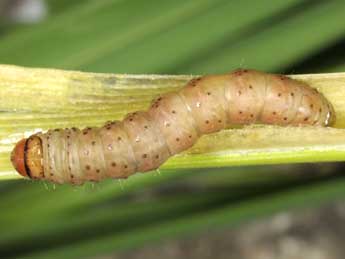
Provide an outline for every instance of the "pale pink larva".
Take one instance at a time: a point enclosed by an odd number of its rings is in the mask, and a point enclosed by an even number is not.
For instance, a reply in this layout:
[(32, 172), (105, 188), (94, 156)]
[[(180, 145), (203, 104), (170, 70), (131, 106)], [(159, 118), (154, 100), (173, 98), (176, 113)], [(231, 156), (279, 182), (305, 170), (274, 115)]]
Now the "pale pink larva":
[(335, 116), (332, 106), (321, 93), (302, 82), (280, 75), (269, 74), (251, 70), (239, 70), (225, 75), (211, 75), (193, 79), (183, 88), (177, 92), (168, 93), (155, 99), (148, 110), (129, 114), (121, 121), (110, 122), (100, 128), (88, 128), (81, 130), (75, 128), (50, 130), (46, 133), (38, 133), (17, 145), (12, 154), (12, 161), (17, 170), (23, 175), (36, 179), (44, 179), (58, 183), (67, 183), (80, 184), (86, 181), (99, 181), (106, 178), (125, 178), (137, 172), (146, 172), (157, 168), (170, 157), (193, 146), (201, 135), (216, 132), (237, 124), (250, 124), (255, 123), (285, 125), (300, 125), (304, 124), (324, 126), (331, 125), (335, 120)]

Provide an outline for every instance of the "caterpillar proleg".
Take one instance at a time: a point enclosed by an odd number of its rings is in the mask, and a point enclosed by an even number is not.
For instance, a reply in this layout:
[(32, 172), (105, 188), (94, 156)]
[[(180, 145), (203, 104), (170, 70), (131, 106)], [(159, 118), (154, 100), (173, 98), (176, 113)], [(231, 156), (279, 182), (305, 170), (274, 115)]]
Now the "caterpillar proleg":
[(243, 125), (255, 123), (298, 126), (303, 125), (328, 126), (333, 124), (335, 120), (335, 114), (332, 106), (321, 93), (302, 82), (282, 75), (270, 74), (252, 70), (241, 69), (224, 75), (209, 75), (192, 79), (180, 91), (167, 93), (154, 99), (148, 110), (130, 113), (121, 121), (108, 122), (103, 127), (79, 129), (75, 128), (49, 130), (45, 133), (38, 133), (18, 142), (11, 154), (11, 161), (18, 172), (25, 177), (36, 179), (43, 179), (57, 183), (64, 183), (81, 184), (86, 181), (99, 181), (106, 178), (125, 178), (137, 172), (146, 172), (156, 169), (170, 157), (193, 146), (201, 135), (217, 132), (233, 125)]

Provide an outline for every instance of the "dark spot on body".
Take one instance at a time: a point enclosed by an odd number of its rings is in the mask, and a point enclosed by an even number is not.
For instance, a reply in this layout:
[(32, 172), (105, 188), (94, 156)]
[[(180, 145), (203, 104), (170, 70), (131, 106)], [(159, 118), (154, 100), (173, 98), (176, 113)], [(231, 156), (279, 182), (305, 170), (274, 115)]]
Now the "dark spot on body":
[(146, 129), (148, 129), (148, 126), (146, 125), (143, 127)]
[(294, 96), (294, 93), (292, 92), (289, 94), (292, 96)]
[(253, 118), (255, 116), (252, 114), (250, 114), (250, 117)]
[(249, 85), (249, 89), (253, 89), (252, 85)]
[(207, 92), (207, 95), (211, 95), (211, 93), (209, 92)]
[(208, 124), (209, 124), (209, 120), (206, 120), (205, 123)]
[(309, 118), (307, 117), (303, 119), (305, 120), (303, 121), (308, 121)]
[(120, 136), (116, 139), (119, 141), (123, 140), (122, 139)]
[(312, 104), (310, 104), (310, 108), (313, 108), (315, 106)]
[(180, 139), (178, 138), (176, 138), (177, 143)]
[(155, 158), (158, 159), (159, 157), (159, 155), (156, 155)]
[(322, 111), (321, 107), (319, 110), (320, 114)]
[(142, 157), (143, 158), (147, 158), (147, 154), (143, 154)]
[(281, 97), (282, 94), (280, 93), (278, 93), (278, 97)]
[(240, 76), (241, 76), (243, 72), (244, 71), (240, 69), (236, 71), (235, 70), (234, 74)]
[(92, 141), (91, 144), (94, 145), (97, 143), (94, 141)]
[(240, 111), (239, 110), (239, 114), (242, 114), (244, 112)]
[(95, 170), (97, 171), (95, 172), (100, 173), (100, 170), (98, 169)]
[(222, 123), (222, 120), (218, 120), (218, 123)]
[(272, 112), (273, 115), (277, 115), (276, 114), (275, 110), (274, 112)]
[(190, 80), (188, 84), (192, 86), (193, 87), (197, 86), (197, 81), (198, 83), (201, 79), (200, 76), (199, 78), (195, 78), (191, 80)]
[(173, 112), (171, 113), (176, 114), (176, 111), (174, 110), (171, 111)]
[(88, 165), (87, 164), (85, 168), (87, 169), (85, 170), (90, 170), (91, 167)]
[(282, 118), (284, 119), (285, 122), (287, 119), (287, 117)]
[(189, 138), (192, 138), (192, 135), (189, 135)]
[(239, 97), (242, 93), (241, 91), (238, 91), (238, 92)]
[(124, 165), (124, 168), (127, 169), (128, 167), (128, 165)]
[(114, 162), (112, 162), (111, 165), (112, 167), (116, 167), (118, 165)]

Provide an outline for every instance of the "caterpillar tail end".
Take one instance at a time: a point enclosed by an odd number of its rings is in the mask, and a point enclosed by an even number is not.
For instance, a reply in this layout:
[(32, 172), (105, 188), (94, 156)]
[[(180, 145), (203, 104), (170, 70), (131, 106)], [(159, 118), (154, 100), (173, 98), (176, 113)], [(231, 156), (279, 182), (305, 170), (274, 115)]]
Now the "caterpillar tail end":
[(12, 164), (18, 173), (24, 177), (28, 177), (28, 175), (25, 164), (25, 151), (26, 143), (27, 139), (22, 139), (16, 144), (11, 154), (11, 160)]

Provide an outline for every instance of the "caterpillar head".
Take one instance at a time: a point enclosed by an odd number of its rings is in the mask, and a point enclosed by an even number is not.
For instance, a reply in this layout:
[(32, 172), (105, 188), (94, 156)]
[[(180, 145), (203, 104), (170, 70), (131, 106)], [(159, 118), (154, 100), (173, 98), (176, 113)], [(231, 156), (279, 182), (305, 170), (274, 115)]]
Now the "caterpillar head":
[(19, 141), (14, 148), (11, 154), (11, 161), (14, 167), (17, 171), (20, 174), (25, 177), (28, 177), (27, 171), (25, 167), (25, 155), (24, 157), (26, 141), (28, 139), (23, 139)]
[(42, 148), (41, 139), (37, 136), (34, 135), (29, 138), (20, 140), (16, 145), (13, 150), (11, 154), (11, 161), (18, 173), (24, 177), (35, 178), (42, 178), (44, 175), (43, 169)]

